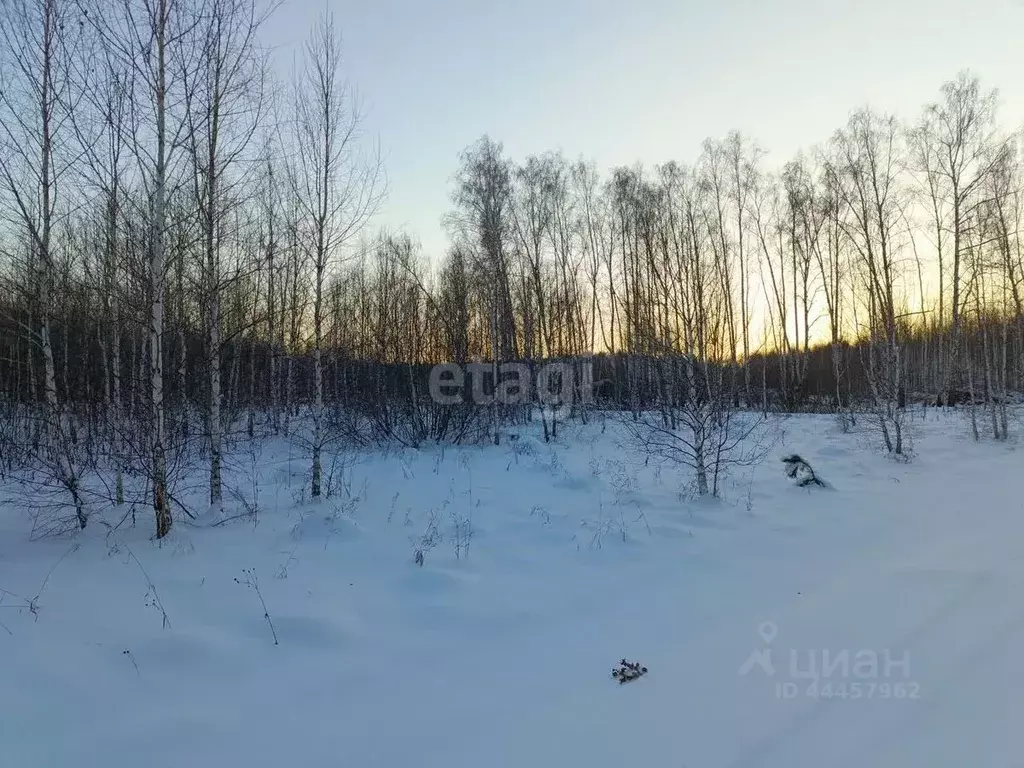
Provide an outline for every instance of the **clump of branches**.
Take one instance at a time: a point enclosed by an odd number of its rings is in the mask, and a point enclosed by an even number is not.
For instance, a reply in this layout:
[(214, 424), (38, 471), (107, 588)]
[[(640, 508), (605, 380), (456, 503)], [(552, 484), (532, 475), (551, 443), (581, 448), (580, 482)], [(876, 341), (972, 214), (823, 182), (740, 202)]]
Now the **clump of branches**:
[(731, 470), (760, 463), (772, 445), (772, 431), (767, 416), (759, 412), (741, 411), (735, 406), (733, 396), (726, 388), (722, 369), (688, 355), (671, 354), (656, 361), (660, 381), (661, 399), (657, 408), (638, 412), (625, 420), (626, 430), (633, 444), (650, 458), (682, 465), (693, 471), (696, 494), (700, 496), (719, 496), (722, 481)]
[[(263, 508), (261, 500), (262, 482), (261, 464), (264, 442), (260, 437), (255, 437), (248, 442), (244, 464), (239, 462), (238, 472), (249, 488), (243, 487), (242, 483), (232, 484), (227, 484), (227, 490), (239, 505), (239, 512), (229, 516), (220, 515), (214, 525), (219, 525), (231, 520), (243, 518), (250, 519), (254, 527), (258, 525), (260, 513)], [(226, 457), (225, 463), (230, 464), (231, 459)]]
[(33, 537), (55, 536), (86, 527), (96, 494), (90, 491), (89, 480), (96, 475), (94, 448), (76, 426), (75, 415), (59, 407), (48, 413), (45, 406), (5, 409), (4, 429), (0, 430), (0, 453), (5, 454), (10, 470), (8, 477), (22, 489), (18, 504), (31, 513), (33, 521)]
[[(410, 542), (413, 546), (414, 562), (420, 566), (424, 566), (426, 553), (430, 551), (443, 542), (442, 525), (442, 518), (437, 509), (431, 509), (428, 515), (427, 524), (423, 533), (417, 537), (410, 537)], [(449, 505), (446, 500), (444, 506)]]
[(235, 582), (247, 587), (255, 592), (260, 602), (263, 609), (265, 619), (271, 631), (275, 647), (279, 644), (277, 634), (259, 585), (257, 576), (254, 569), (243, 569), (244, 579), (235, 578)]
[(438, 402), (430, 394), (430, 366), (405, 364), (401, 365), (375, 366), (374, 370), (361, 377), (368, 393), (353, 404), (359, 415), (360, 440), (366, 444), (381, 445), (399, 445), (416, 448), (427, 442), (442, 444), (469, 444), (482, 442), (488, 435), (487, 411), (472, 402)]
[[(53, 573), (63, 560), (74, 553), (80, 548), (80, 544), (74, 542), (53, 564), (47, 572), (35, 594), (27, 597), (0, 587), (0, 608), (10, 608), (19, 611), (28, 611), (38, 621), (40, 606), (40, 599)], [(10, 629), (0, 621), (0, 627), (10, 634)]]
[(633, 681), (646, 674), (648, 670), (646, 666), (642, 666), (639, 662), (631, 662), (623, 658), (612, 672), (612, 677), (622, 684)]

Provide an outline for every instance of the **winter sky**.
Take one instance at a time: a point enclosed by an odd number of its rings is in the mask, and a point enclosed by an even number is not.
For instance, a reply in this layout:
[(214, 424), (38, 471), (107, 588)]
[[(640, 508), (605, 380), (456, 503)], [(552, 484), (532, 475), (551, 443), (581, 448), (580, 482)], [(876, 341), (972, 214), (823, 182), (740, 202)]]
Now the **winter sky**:
[(389, 180), (389, 198), (376, 223), (408, 230), (434, 256), (447, 244), (440, 219), (450, 208), (451, 179), (459, 151), (486, 132), (503, 143), (513, 158), (560, 148), (572, 159), (581, 155), (606, 169), (618, 164), (694, 161), (705, 138), (739, 128), (770, 151), (769, 162), (781, 164), (797, 151), (827, 139), (855, 107), (866, 103), (910, 120), (959, 69), (969, 68), (1001, 92), (1001, 121), (1006, 128), (1024, 126), (1024, 0), (512, 0), (286, 0), (267, 28), (267, 41), (277, 48), (283, 76), (317, 16), (329, 9), (344, 37), (347, 76), (358, 89), (365, 110), (367, 134), (379, 139)]

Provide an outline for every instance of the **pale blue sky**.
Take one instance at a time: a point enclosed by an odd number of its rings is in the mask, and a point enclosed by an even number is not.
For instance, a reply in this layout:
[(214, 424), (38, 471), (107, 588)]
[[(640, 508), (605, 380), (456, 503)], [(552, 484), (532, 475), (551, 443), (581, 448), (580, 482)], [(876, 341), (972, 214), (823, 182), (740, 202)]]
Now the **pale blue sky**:
[(344, 37), (347, 75), (362, 94), (368, 133), (379, 137), (389, 179), (389, 198), (375, 224), (406, 228), (435, 257), (446, 245), (440, 218), (450, 209), (449, 194), (459, 151), (486, 132), (503, 143), (512, 158), (552, 149), (594, 160), (603, 168), (636, 162), (693, 161), (704, 139), (738, 128), (770, 150), (769, 163), (782, 163), (799, 149), (827, 139), (854, 107), (867, 103), (909, 119), (960, 69), (969, 68), (1002, 92), (1001, 120), (1008, 128), (1024, 125), (1024, 0), (637, 0), (515, 0), (499, 3), (465, 0), (286, 0), (267, 28), (267, 42), (279, 47), (279, 60), (289, 60), (320, 12), (329, 7)]

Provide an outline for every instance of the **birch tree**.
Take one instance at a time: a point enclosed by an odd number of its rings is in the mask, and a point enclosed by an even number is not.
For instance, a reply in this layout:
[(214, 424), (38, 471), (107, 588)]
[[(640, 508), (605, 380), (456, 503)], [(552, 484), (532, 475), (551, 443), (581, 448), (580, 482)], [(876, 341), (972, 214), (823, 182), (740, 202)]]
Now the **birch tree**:
[(173, 520), (170, 503), (167, 462), (168, 442), (165, 390), (165, 308), (168, 287), (169, 205), (177, 179), (177, 162), (186, 135), (187, 123), (182, 113), (187, 99), (184, 90), (190, 79), (182, 76), (194, 67), (197, 49), (192, 38), (198, 19), (186, 0), (112, 0), (110, 5), (101, 1), (88, 7), (92, 27), (112, 56), (130, 73), (129, 112), (132, 121), (126, 128), (144, 194), (144, 207), (139, 212), (147, 225), (145, 248), (148, 296), (147, 328), (149, 360), (147, 373), (150, 417), (149, 434), (149, 478), (152, 489), (157, 538), (163, 538), (171, 531)]
[(313, 426), (311, 496), (318, 499), (322, 492), (322, 452), (325, 440), (324, 351), (325, 290), (330, 270), (343, 255), (344, 250), (378, 208), (384, 193), (383, 171), (378, 155), (365, 155), (360, 152), (362, 117), (351, 89), (342, 78), (342, 42), (329, 14), (317, 23), (306, 44), (303, 65), (296, 88), (296, 129), (295, 144), (298, 160), (293, 182), (302, 217), (301, 246), (313, 271), (312, 330), (313, 382)]
[[(502, 145), (485, 136), (462, 154), (454, 198), (459, 210), (454, 219), (459, 234), (471, 244), (471, 251), (475, 256), (472, 265), (481, 302), (487, 309), (490, 332), (490, 351), (493, 383), (497, 391), (499, 366), (502, 360), (514, 360), (518, 357), (517, 324), (512, 295), (512, 274), (510, 253), (512, 192), (510, 164), (504, 156)], [(491, 397), (493, 441), (496, 445), (500, 442), (499, 405), (496, 398)]]
[(125, 419), (122, 350), (124, 318), (122, 314), (121, 295), (124, 290), (123, 201), (125, 194), (128, 139), (125, 134), (129, 104), (130, 73), (123, 62), (119, 62), (101, 45), (93, 51), (79, 85), (83, 93), (77, 109), (71, 116), (82, 151), (80, 173), (84, 189), (98, 196), (99, 227), (102, 231), (98, 289), (102, 308), (101, 327), (98, 334), (103, 370), (103, 395), (115, 475), (114, 504), (120, 507), (124, 502), (124, 439)]
[(942, 86), (942, 99), (927, 106), (917, 132), (918, 159), (928, 190), (936, 232), (936, 246), (941, 260), (948, 246), (951, 261), (950, 345), (943, 369), (940, 389), (944, 400), (948, 402), (949, 387), (959, 355), (964, 311), (964, 278), (966, 255), (977, 208), (982, 202), (980, 193), (993, 167), (997, 153), (992, 153), (992, 146), (997, 140), (995, 126), (996, 92), (982, 90), (979, 80), (965, 71)]
[(74, 109), (72, 74), (75, 40), (68, 35), (68, 5), (60, 0), (9, 0), (0, 19), (0, 44), (6, 49), (0, 61), (7, 73), (0, 87), (0, 184), (7, 202), (4, 215), (17, 233), (25, 258), (21, 261), (29, 305), (35, 309), (27, 331), (42, 360), (42, 430), (44, 441), (39, 457), (54, 480), (70, 494), (79, 527), (85, 528), (87, 520), (80, 473), (73, 451), (74, 436), (61, 400), (68, 397), (66, 376), (63, 397), (59, 391), (53, 339), (57, 250), (56, 237), (68, 205), (60, 206), (61, 197), (70, 197), (73, 159), (71, 115)]
[(263, 86), (265, 81), (261, 52), (255, 37), (264, 18), (252, 0), (208, 0), (199, 11), (196, 38), (200, 47), (196, 68), (185, 70), (188, 130), (187, 138), (202, 247), (202, 298), (205, 304), (207, 338), (208, 410), (207, 416), (210, 457), (209, 497), (211, 505), (219, 506), (222, 498), (222, 336), (221, 297), (225, 278), (220, 261), (225, 217), (240, 203), (245, 175), (239, 168), (263, 117)]
[(861, 109), (852, 115), (847, 126), (834, 136), (833, 147), (841, 163), (842, 194), (851, 218), (845, 226), (848, 239), (856, 253), (858, 270), (863, 281), (862, 299), (867, 303), (867, 370), (874, 411), (886, 447), (890, 454), (902, 458), (906, 456), (905, 421), (901, 400), (904, 386), (897, 291), (900, 268), (898, 254), (901, 244), (905, 190), (900, 181), (900, 171), (905, 159), (900, 129), (894, 117)]

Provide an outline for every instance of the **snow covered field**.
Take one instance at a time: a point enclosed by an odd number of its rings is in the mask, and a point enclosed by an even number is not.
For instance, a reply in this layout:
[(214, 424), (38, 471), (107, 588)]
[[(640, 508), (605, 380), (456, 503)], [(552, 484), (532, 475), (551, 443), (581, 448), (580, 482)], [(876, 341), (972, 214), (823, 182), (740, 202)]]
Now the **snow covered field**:
[[(694, 502), (681, 493), (690, 480), (679, 468), (648, 466), (621, 442), (616, 424), (566, 427), (557, 444), (546, 445), (530, 432), (499, 447), (437, 448), (349, 458), (337, 495), (314, 508), (300, 499), (307, 463), (283, 444), (268, 445), (259, 461), (261, 515), (209, 528), (180, 525), (161, 547), (152, 541), (149, 509), (111, 534), (97, 523), (77, 537), (29, 542), (30, 521), (10, 500), (0, 513), (0, 623), (0, 767), (155, 768), (338, 766), (401, 768), (604, 767), (738, 768), (1024, 766), (1024, 456), (1014, 446), (972, 442), (963, 415), (934, 412), (914, 420), (916, 460), (898, 464), (873, 451), (867, 434), (840, 434), (831, 417), (796, 416), (779, 420), (783, 438), (762, 465), (733, 475), (720, 502)], [(808, 458), (834, 489), (800, 489), (783, 476), (780, 457), (794, 451)], [(609, 673), (622, 656), (648, 666), (648, 675), (621, 687)]]

